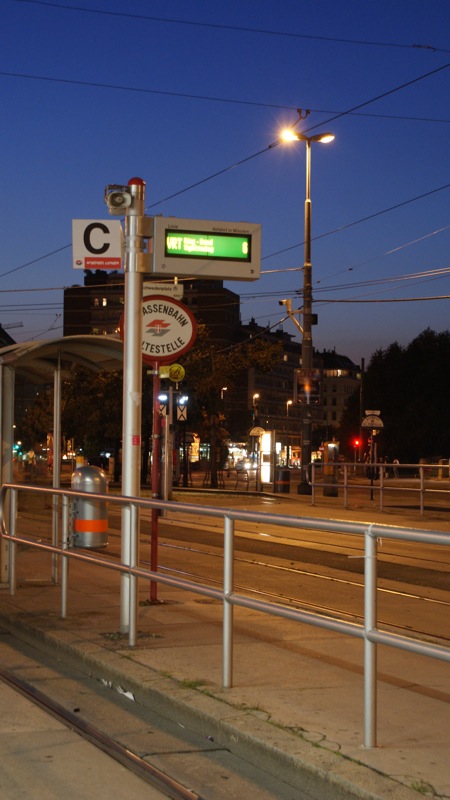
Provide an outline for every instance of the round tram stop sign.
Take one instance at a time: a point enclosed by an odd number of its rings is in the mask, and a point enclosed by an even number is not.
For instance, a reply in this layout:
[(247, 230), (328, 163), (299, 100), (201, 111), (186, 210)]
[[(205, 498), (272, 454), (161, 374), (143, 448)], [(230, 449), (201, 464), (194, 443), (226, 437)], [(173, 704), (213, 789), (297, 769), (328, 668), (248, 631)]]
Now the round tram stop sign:
[(142, 357), (144, 362), (152, 364), (158, 363), (163, 364), (173, 363), (193, 346), (197, 333), (197, 323), (190, 310), (178, 301), (166, 295), (152, 295), (142, 298)]

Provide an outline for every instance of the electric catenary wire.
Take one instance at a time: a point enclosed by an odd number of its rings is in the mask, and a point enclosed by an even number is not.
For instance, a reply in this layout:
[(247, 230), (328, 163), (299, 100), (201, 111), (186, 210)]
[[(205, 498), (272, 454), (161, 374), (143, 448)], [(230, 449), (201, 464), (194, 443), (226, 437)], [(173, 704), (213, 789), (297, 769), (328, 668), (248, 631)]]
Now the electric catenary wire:
[(160, 17), (126, 12), (119, 12), (102, 9), (96, 9), (80, 6), (67, 6), (60, 3), (48, 2), (44, 0), (16, 0), (16, 2), (26, 2), (30, 4), (50, 7), (64, 10), (141, 20), (170, 24), (225, 30), (236, 32), (310, 40), (374, 47), (380, 47), (430, 51), (435, 52), (450, 52), (445, 49), (426, 44), (415, 43), (407, 44), (392, 42), (385, 42), (318, 35), (296, 33), (296, 32), (279, 31), (219, 23), (212, 23), (164, 17)]

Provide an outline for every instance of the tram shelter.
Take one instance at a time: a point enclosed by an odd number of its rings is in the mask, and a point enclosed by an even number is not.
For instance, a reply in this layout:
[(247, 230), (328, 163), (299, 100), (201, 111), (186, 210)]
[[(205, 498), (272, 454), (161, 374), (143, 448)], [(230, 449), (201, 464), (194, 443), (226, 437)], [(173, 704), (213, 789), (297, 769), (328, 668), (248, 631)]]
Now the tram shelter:
[[(61, 385), (63, 377), (70, 377), (75, 366), (80, 365), (97, 372), (123, 369), (123, 342), (114, 336), (81, 335), (65, 337), (49, 340), (17, 343), (0, 348), (0, 440), (1, 454), (0, 473), (1, 485), (13, 482), (13, 458), (15, 391), (16, 376), (20, 375), (36, 385), (54, 383), (53, 431), (55, 453), (61, 453)], [(9, 574), (7, 542), (2, 542), (0, 549), (0, 585), (7, 585), (9, 581)], [(61, 476), (61, 458), (55, 458), (53, 473), (53, 488), (59, 488)], [(53, 533), (57, 535), (58, 515), (58, 508), (53, 510)]]

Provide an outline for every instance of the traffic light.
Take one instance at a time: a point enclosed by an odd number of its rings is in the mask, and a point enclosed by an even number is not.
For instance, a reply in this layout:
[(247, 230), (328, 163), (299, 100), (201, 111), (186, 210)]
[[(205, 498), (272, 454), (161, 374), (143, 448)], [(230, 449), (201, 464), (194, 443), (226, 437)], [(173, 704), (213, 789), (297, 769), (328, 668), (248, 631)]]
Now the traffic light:
[(354, 448), (359, 448), (361, 444), (361, 440), (358, 437), (354, 437), (352, 443)]

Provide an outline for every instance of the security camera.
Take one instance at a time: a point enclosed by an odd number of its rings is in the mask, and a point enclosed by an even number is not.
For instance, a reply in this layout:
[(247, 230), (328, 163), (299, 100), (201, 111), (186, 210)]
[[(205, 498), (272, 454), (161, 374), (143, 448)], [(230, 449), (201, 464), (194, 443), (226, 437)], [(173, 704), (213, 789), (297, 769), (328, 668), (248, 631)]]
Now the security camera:
[(107, 204), (110, 214), (115, 215), (121, 215), (124, 211), (126, 209), (130, 207), (133, 199), (128, 186), (111, 185), (106, 187), (105, 192), (105, 203)]

